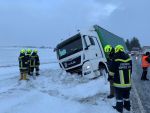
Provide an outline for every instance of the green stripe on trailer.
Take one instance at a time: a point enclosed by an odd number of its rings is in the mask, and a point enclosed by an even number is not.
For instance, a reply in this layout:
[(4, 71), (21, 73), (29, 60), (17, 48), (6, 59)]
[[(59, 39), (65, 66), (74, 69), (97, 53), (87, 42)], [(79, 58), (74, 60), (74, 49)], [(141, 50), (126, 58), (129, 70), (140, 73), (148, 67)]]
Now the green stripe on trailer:
[[(126, 52), (127, 50), (128, 52), (124, 39), (106, 30), (97, 25), (94, 25), (94, 28), (97, 33), (103, 48), (103, 50), (105, 46), (109, 44), (110, 45), (113, 47), (117, 46), (115, 45), (120, 45), (124, 46)], [(108, 54), (107, 56), (107, 53), (105, 53), (107, 59)]]

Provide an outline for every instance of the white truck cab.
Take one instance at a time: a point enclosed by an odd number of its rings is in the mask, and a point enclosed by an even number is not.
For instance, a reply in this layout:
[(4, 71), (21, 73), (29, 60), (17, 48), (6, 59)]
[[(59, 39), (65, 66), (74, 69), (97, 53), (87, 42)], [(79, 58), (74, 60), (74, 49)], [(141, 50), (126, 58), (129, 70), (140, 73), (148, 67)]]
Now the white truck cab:
[[(77, 34), (58, 44), (56, 48), (57, 56), (59, 63), (61, 68), (67, 72), (72, 73), (76, 73), (82, 76), (89, 78), (94, 78), (100, 76), (101, 70), (106, 69), (104, 70), (108, 70), (106, 62), (107, 62), (102, 45), (96, 31), (94, 30), (91, 30), (87, 32), (86, 33), (81, 31)], [(94, 27), (92, 28), (94, 29)]]

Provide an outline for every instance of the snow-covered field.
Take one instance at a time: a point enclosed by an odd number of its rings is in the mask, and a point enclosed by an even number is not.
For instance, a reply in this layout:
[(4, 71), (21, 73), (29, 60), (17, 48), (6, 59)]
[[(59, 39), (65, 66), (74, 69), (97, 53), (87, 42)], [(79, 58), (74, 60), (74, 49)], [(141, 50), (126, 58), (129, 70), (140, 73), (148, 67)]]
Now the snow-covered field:
[[(22, 48), (16, 47), (17, 48), (9, 47), (0, 47), (0, 52), (1, 50), (0, 55), (0, 67), (11, 66), (18, 65), (18, 58), (20, 51)], [(53, 52), (53, 49), (38, 49), (38, 51), (41, 63), (43, 63), (56, 62), (57, 60), (56, 61), (56, 56)]]
[[(51, 50), (47, 50), (41, 49), (39, 52), (41, 61), (49, 64), (42, 64), (40, 67), (40, 76), (36, 78), (32, 78), (28, 81), (19, 81), (19, 72), (17, 66), (7, 67), (1, 67), (0, 70), (0, 113), (117, 113), (112, 107), (115, 103), (115, 99), (109, 100), (106, 98), (109, 92), (109, 85), (103, 77), (93, 80), (88, 80), (81, 77), (77, 75), (71, 75), (64, 72), (59, 68), (58, 63), (53, 63), (57, 61), (55, 53)], [(5, 49), (6, 54), (0, 55), (0, 65), (4, 66), (7, 65), (17, 64), (17, 59), (19, 52), (20, 49), (10, 48)], [(12, 51), (11, 53), (7, 52), (7, 50)]]

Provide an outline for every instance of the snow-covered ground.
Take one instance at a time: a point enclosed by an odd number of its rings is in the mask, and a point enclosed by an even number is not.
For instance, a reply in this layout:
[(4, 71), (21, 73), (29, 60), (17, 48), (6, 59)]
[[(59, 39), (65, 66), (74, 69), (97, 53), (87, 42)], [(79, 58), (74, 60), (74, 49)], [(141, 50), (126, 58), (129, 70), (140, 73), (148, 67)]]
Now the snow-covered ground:
[[(1, 50), (0, 55), (0, 67), (13, 66), (18, 65), (18, 58), (20, 51), (22, 48), (8, 47), (0, 47), (0, 52)], [(56, 56), (53, 52), (53, 49), (38, 49), (38, 53), (40, 58), (41, 63), (43, 63), (56, 62), (57, 60), (56, 61)]]
[[(61, 71), (61, 70), (58, 65), (58, 63), (52, 63), (51, 61), (56, 61), (56, 54), (51, 51), (49, 56), (44, 56), (45, 54), (41, 55), (41, 59), (45, 59), (45, 62), (51, 62), (51, 63), (46, 64), (42, 64), (40, 68), (40, 76), (35, 78), (30, 78), (30, 80), (28, 81), (18, 81), (19, 79), (19, 73), (18, 68), (17, 66), (7, 67), (0, 68), (0, 113), (116, 113), (116, 112), (112, 107), (115, 103), (115, 99), (108, 100), (107, 98), (106, 98), (109, 92), (109, 85), (105, 80), (103, 77), (93, 80), (89, 80), (79, 77), (81, 76), (75, 75), (71, 75)], [(3, 65), (12, 65), (10, 64), (9, 64), (9, 60), (4, 60), (7, 61), (2, 63)], [(10, 54), (14, 57), (11, 59), (17, 59), (18, 56), (17, 56)], [(16, 64), (17, 64), (17, 60), (16, 62), (12, 60), (11, 61)], [(1, 62), (3, 61), (2, 59)]]

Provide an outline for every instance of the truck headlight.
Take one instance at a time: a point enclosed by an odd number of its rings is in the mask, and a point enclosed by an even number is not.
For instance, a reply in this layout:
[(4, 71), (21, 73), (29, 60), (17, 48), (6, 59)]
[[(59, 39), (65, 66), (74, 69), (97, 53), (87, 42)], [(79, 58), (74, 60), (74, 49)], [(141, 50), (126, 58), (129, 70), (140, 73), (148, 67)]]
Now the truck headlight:
[(89, 66), (88, 66), (84, 67), (84, 69), (85, 71), (90, 69), (92, 67)]
[(85, 67), (88, 69), (91, 67), (89, 66)]

